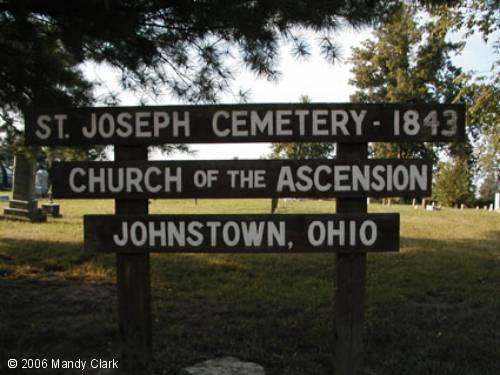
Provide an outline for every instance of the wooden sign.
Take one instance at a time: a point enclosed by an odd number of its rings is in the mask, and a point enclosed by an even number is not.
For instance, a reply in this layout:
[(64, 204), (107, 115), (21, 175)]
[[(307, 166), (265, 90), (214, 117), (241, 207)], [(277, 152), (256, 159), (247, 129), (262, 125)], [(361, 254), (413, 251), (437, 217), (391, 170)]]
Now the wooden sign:
[(123, 198), (132, 199), (155, 198), (258, 198), (281, 197), (357, 197), (361, 196), (380, 197), (395, 196), (426, 197), (431, 195), (432, 167), (430, 162), (419, 160), (381, 159), (370, 159), (357, 162), (342, 162), (325, 159), (323, 160), (259, 160), (201, 161), (101, 162), (67, 162), (53, 163), (51, 174), (53, 197), (58, 198)]
[[(408, 197), (430, 197), (432, 165), (429, 161), (367, 159), (368, 142), (453, 142), (465, 140), (465, 106), (456, 104), (404, 104), (303, 103), (299, 104), (250, 104), (183, 106), (74, 108), (32, 108), (25, 112), (25, 139), (27, 145), (70, 146), (115, 145), (116, 162), (86, 162), (54, 163), (51, 172), (54, 198), (115, 198), (117, 215), (84, 215), (84, 245), (87, 252), (117, 252), (117, 270), (120, 329), (122, 345), (122, 370), (127, 373), (149, 373), (151, 358), (151, 315), (149, 267), (149, 252), (215, 253), (336, 252), (335, 307), (335, 371), (344, 374), (359, 373), (363, 368), (363, 332), (366, 267), (366, 251), (399, 251), (400, 214), (367, 214), (367, 197), (403, 196)], [(233, 142), (338, 142), (337, 160), (153, 161), (147, 162), (147, 146), (173, 143), (228, 143)], [(246, 214), (242, 215), (148, 215), (148, 198), (263, 198), (269, 197), (337, 197), (337, 214), (285, 215)]]
[(220, 105), (119, 107), (69, 108), (30, 108), (25, 113), (25, 136), (27, 145), (49, 145), (78, 146), (104, 144), (127, 145), (148, 145), (174, 143), (283, 142), (397, 142), (430, 141), (448, 142), (464, 140), (465, 106), (458, 104), (375, 104), (329, 103), (279, 104), (242, 104)]
[(93, 252), (141, 253), (147, 252), (224, 253), (324, 252), (399, 251), (399, 214), (289, 215), (244, 214), (246, 215), (84, 215), (85, 250)]

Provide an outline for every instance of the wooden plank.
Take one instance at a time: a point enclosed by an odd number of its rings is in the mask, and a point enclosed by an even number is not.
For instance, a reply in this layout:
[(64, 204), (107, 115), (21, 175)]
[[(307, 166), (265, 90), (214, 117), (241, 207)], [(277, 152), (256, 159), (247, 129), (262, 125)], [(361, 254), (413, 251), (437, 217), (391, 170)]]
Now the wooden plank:
[(318, 198), (363, 196), (378, 197), (404, 196), (413, 198), (430, 196), (432, 183), (432, 166), (429, 161), (417, 160), (382, 159), (358, 160), (347, 162), (326, 159), (322, 160), (225, 160), (132, 162), (71, 162), (53, 163), (51, 174), (53, 197), (58, 198), (82, 198), (86, 199), (121, 198), (133, 199), (156, 198), (276, 198), (289, 197)]
[(151, 252), (211, 253), (267, 253), (282, 252), (289, 253), (306, 252), (399, 251), (399, 214), (329, 215), (316, 214), (304, 215), (282, 214), (268, 215), (264, 214), (234, 215), (88, 215), (84, 216), (85, 250), (92, 252), (134, 252), (138, 253)]
[[(336, 374), (349, 375), (359, 375), (364, 373), (364, 345), (363, 341), (364, 311), (366, 276), (366, 253), (353, 252), (349, 254), (342, 253), (336, 254), (334, 311), (335, 341), (334, 370)], [(364, 215), (367, 211), (367, 204), (366, 197), (362, 198), (345, 198), (337, 199), (337, 205), (336, 210), (337, 214), (355, 214)], [(340, 143), (337, 147), (337, 158), (342, 161), (359, 160), (367, 157), (367, 144), (344, 144)], [(391, 230), (399, 235), (399, 226), (394, 226)]]
[[(127, 375), (145, 375), (150, 374), (150, 370), (152, 355), (152, 324), (150, 280), (150, 264), (149, 253), (129, 253), (125, 252), (117, 254), (117, 275), (118, 309), (121, 344), (121, 356), (119, 370), (120, 374)], [(148, 200), (116, 199), (115, 204), (115, 211), (117, 215), (136, 214), (148, 214)], [(115, 150), (115, 160), (124, 162), (142, 160), (147, 160), (147, 147), (137, 147), (117, 146)]]
[(437, 141), (441, 142), (460, 141), (465, 140), (465, 106), (460, 104), (418, 104), (396, 103), (379, 104), (343, 103), (272, 103), (268, 104), (241, 104), (219, 105), (118, 107), (72, 108), (30, 108), (25, 113), (25, 137), (27, 145), (53, 145), (76, 146), (104, 144), (127, 145), (147, 145), (173, 143), (282, 142), (394, 142)]

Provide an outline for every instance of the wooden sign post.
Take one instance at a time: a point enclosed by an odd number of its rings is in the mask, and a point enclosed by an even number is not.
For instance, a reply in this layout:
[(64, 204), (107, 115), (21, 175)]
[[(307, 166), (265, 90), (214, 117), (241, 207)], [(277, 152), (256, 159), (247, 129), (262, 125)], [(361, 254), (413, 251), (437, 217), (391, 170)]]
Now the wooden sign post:
[[(335, 275), (334, 318), (334, 334), (335, 344), (334, 363), (335, 373), (345, 375), (357, 375), (362, 374), (364, 363), (364, 347), (363, 338), (366, 272), (366, 253), (336, 254)], [(363, 160), (367, 158), (368, 148), (366, 143), (353, 144), (347, 143), (337, 143), (337, 159), (341, 161)], [(356, 213), (363, 214), (367, 212), (367, 197), (357, 198), (337, 198), (336, 203), (336, 213)]]
[[(52, 146), (115, 145), (115, 162), (55, 162), (51, 171), (54, 198), (116, 199), (116, 215), (88, 215), (84, 217), (85, 249), (95, 252), (113, 252), (117, 254), (117, 279), (120, 331), (122, 344), (120, 370), (122, 374), (146, 375), (150, 373), (152, 350), (151, 329), (150, 252), (242, 252), (257, 253), (336, 252), (335, 295), (335, 348), (334, 359), (335, 373), (341, 375), (360, 375), (363, 370), (363, 332), (367, 251), (399, 251), (399, 214), (367, 214), (367, 197), (427, 197), (431, 195), (432, 164), (423, 160), (368, 159), (368, 142), (440, 142), (463, 141), (465, 137), (465, 106), (454, 104), (377, 104), (329, 103), (281, 104), (74, 108), (31, 108), (25, 114), (26, 144)], [(169, 143), (229, 143), (234, 142), (337, 142), (337, 160), (157, 161), (147, 162), (147, 146)], [(277, 198), (282, 197), (337, 198), (337, 214), (330, 215), (148, 215), (148, 198)]]
[[(149, 253), (130, 253), (124, 252), (117, 255), (117, 283), (119, 326), (121, 341), (120, 373), (126, 375), (149, 374), (152, 357), (152, 322), (150, 276), (150, 258)], [(140, 214), (148, 214), (148, 199), (123, 199), (115, 199), (115, 213), (119, 215)], [(115, 146), (115, 160), (120, 162), (135, 161), (147, 162), (148, 151), (146, 146)]]

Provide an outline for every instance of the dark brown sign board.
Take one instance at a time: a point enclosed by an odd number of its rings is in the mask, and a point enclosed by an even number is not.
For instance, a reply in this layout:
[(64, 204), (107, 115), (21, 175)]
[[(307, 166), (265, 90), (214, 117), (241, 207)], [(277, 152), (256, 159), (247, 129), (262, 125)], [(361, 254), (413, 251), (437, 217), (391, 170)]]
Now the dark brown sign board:
[(399, 251), (399, 214), (344, 214), (340, 215), (316, 214), (283, 214), (267, 215), (263, 214), (233, 215), (84, 215), (85, 250), (92, 252), (136, 253), (153, 252), (210, 253), (256, 253), (337, 252)]
[(104, 144), (127, 145), (147, 145), (175, 143), (284, 142), (406, 142), (419, 141), (440, 142), (463, 141), (465, 137), (465, 106), (461, 104), (412, 104), (304, 103), (300, 104), (272, 103), (261, 104), (197, 105), (122, 107), (54, 108), (30, 108), (25, 111), (25, 137), (27, 145), (68, 146), (78, 146)]
[(417, 197), (426, 197), (431, 195), (432, 169), (431, 163), (423, 160), (371, 159), (354, 162), (342, 162), (333, 159), (313, 160), (218, 160), (190, 161), (65, 162), (53, 163), (51, 174), (53, 198), (122, 198), (133, 199), (156, 198), (259, 198), (282, 197), (324, 198), (331, 197), (392, 197), (396, 196)]
[[(55, 163), (51, 172), (55, 198), (115, 198), (117, 215), (84, 215), (85, 248), (88, 252), (117, 252), (118, 297), (123, 370), (128, 373), (149, 373), (151, 357), (151, 316), (149, 266), (149, 252), (215, 253), (336, 252), (335, 309), (335, 371), (344, 374), (358, 373), (363, 367), (363, 332), (366, 267), (366, 251), (399, 251), (399, 214), (367, 214), (366, 197), (401, 196), (415, 197), (431, 195), (431, 163), (415, 160), (367, 160), (368, 142), (453, 142), (465, 140), (465, 106), (455, 104), (375, 104), (331, 103), (289, 104), (279, 103), (187, 106), (72, 108), (32, 108), (25, 112), (25, 139), (27, 145), (70, 146), (115, 145), (116, 163)], [(172, 143), (229, 143), (234, 142), (338, 142), (338, 161), (322, 160), (147, 162), (147, 146)], [(329, 197), (337, 197), (337, 215), (318, 214), (304, 215), (148, 215), (148, 198)]]

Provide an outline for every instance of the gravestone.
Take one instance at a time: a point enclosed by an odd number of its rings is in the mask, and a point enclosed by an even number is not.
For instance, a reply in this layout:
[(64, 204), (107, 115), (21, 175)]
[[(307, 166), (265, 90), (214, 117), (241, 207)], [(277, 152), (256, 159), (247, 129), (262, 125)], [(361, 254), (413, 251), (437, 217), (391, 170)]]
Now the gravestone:
[(61, 218), (62, 216), (60, 213), (60, 205), (56, 203), (54, 203), (52, 198), (52, 194), (50, 191), (48, 194), (49, 198), (49, 202), (47, 203), (42, 204), (42, 209), (44, 213), (48, 216), (51, 216), (55, 218)]
[(14, 164), (13, 191), (13, 197), (9, 202), (9, 207), (4, 210), (4, 218), (18, 220), (37, 222), (45, 222), (47, 217), (37, 206), (37, 201), (35, 198), (35, 178), (36, 164), (34, 160), (28, 158), (22, 154), (16, 154)]
[(36, 172), (35, 179), (35, 188), (36, 196), (39, 197), (47, 197), (49, 190), (49, 174), (47, 170), (41, 169)]
[(498, 193), (495, 193), (495, 200), (494, 198), (495, 206), (495, 211), (500, 211), (500, 192), (496, 192)]
[(433, 203), (434, 204), (428, 205), (426, 206), (426, 210), (429, 211), (438, 211), (441, 209), (438, 207)]

